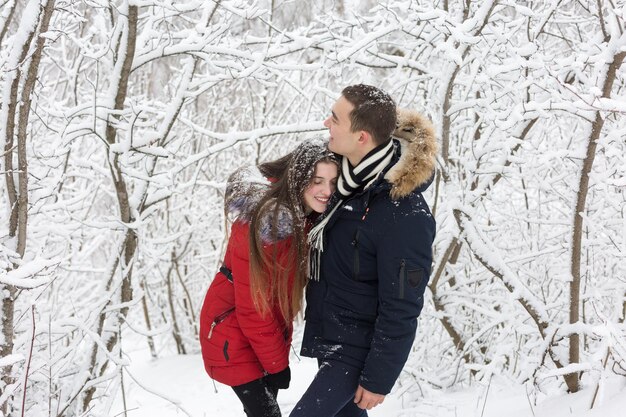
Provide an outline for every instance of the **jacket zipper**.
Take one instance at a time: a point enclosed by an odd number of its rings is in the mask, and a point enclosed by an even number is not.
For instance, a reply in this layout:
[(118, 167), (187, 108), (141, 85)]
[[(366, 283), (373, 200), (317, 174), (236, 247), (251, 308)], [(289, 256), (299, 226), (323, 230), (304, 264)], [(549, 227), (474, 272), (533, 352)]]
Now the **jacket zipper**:
[(359, 246), (358, 248), (359, 242), (359, 237), (360, 231), (358, 228), (353, 239), (352, 244), (354, 248), (354, 255), (353, 260), (354, 258), (353, 269), (353, 278), (358, 281), (358, 278), (360, 271)]
[(406, 263), (405, 259), (401, 259), (400, 265), (399, 280), (399, 295), (402, 300), (404, 297), (404, 289), (405, 273), (405, 269)]
[(215, 317), (211, 325), (210, 330), (208, 335), (208, 339), (210, 339), (212, 335), (213, 330), (215, 326), (225, 320), (228, 316), (230, 314), (235, 310), (235, 307), (231, 307), (231, 308), (222, 313)]

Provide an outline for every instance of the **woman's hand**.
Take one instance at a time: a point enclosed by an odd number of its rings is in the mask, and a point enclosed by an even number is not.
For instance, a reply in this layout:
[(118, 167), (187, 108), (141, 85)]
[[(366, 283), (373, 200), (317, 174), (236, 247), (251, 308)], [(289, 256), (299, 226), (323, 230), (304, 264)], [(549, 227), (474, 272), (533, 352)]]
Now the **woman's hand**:
[(277, 373), (271, 374), (266, 375), (265, 378), (268, 384), (277, 389), (287, 389), (290, 384), (291, 374), (289, 365), (285, 369)]

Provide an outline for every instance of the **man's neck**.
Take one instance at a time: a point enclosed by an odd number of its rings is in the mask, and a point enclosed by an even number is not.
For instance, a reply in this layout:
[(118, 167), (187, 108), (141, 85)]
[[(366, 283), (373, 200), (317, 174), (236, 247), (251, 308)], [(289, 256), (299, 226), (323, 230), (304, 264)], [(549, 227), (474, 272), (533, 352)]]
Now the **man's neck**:
[(360, 152), (356, 152), (355, 154), (349, 155), (345, 155), (350, 163), (352, 167), (356, 167), (363, 159), (367, 154), (375, 148), (375, 146), (369, 146), (371, 147), (361, 149)]
[(348, 159), (352, 167), (356, 167), (360, 162), (362, 159), (362, 157), (357, 157), (359, 158), (354, 157), (346, 156)]

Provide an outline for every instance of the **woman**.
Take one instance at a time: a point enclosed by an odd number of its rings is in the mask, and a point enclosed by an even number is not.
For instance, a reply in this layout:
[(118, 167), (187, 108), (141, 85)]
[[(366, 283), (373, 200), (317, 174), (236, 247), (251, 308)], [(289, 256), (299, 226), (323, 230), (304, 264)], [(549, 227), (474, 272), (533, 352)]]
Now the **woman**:
[(289, 387), (290, 375), (288, 359), (292, 333), (292, 321), (301, 308), (303, 289), (306, 283), (307, 259), (306, 233), (314, 218), (324, 211), (335, 186), (338, 169), (337, 162), (321, 140), (303, 142), (291, 153), (277, 160), (263, 164), (258, 167), (240, 169), (229, 178), (225, 197), (225, 211), (228, 217), (234, 220), (222, 268), (213, 280), (205, 298), (200, 317), (200, 338), (205, 369), (212, 378), (232, 387), (242, 403), (248, 417), (277, 417), (281, 415), (276, 399), (278, 390)]

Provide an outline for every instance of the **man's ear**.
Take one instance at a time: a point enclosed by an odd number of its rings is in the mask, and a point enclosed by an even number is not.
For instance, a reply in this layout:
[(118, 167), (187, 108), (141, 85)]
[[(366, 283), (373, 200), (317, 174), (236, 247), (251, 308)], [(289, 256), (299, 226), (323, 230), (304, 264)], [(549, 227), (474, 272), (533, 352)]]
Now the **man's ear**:
[(364, 130), (361, 130), (360, 133), (359, 139), (359, 143), (364, 144), (368, 144), (372, 141), (372, 137), (370, 133)]

